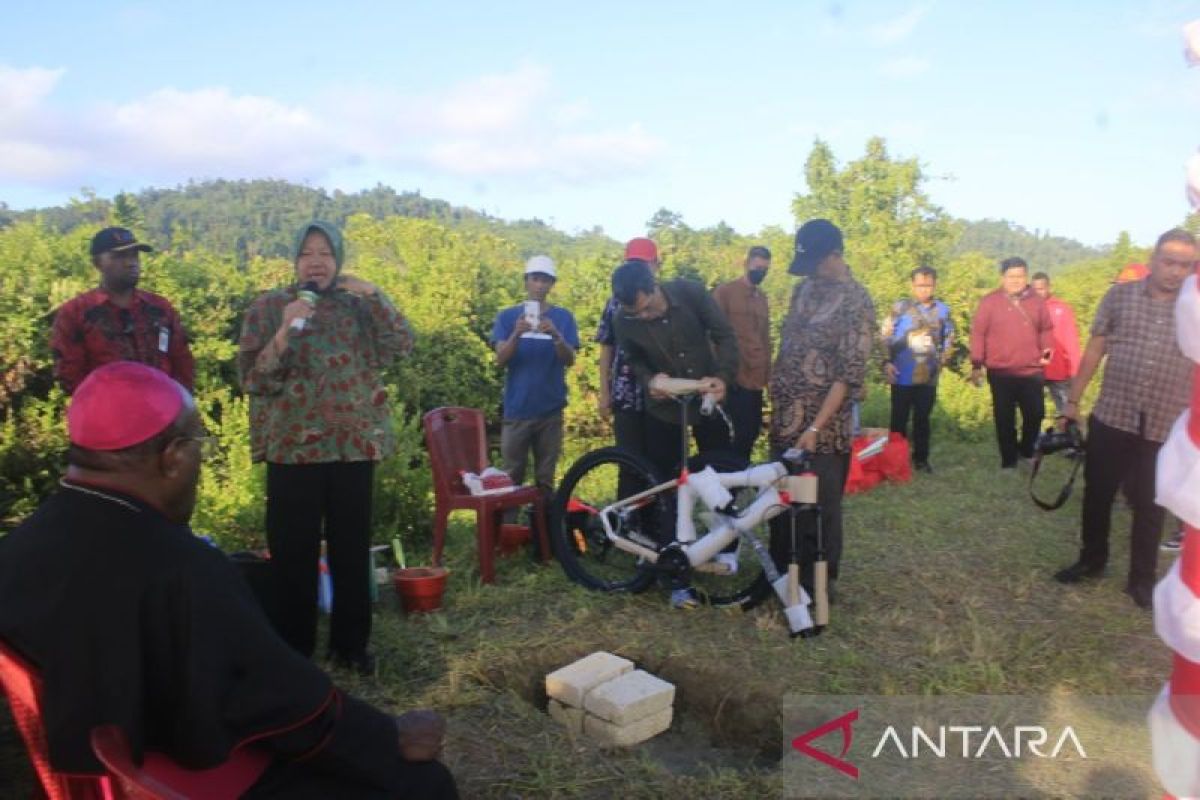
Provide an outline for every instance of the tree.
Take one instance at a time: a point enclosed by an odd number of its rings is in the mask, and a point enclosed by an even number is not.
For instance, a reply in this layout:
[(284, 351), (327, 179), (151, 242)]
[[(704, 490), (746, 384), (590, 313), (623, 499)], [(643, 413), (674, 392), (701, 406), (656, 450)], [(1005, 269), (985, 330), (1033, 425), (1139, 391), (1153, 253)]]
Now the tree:
[(806, 163), (805, 171), (808, 193), (795, 195), (791, 208), (798, 222), (820, 217), (831, 219), (845, 234), (848, 259), (857, 268), (856, 275), (878, 297), (891, 295), (901, 290), (911, 270), (920, 265), (937, 266), (945, 262), (949, 248), (957, 234), (956, 224), (921, 189), (927, 178), (916, 159), (894, 159), (889, 156), (883, 138), (874, 137), (868, 140), (864, 156), (840, 169), (829, 146), (821, 140), (816, 141)]
[(681, 214), (662, 207), (645, 223), (649, 237), (657, 239), (659, 235), (668, 230), (683, 231), (690, 230), (684, 222)]
[(133, 230), (144, 229), (145, 221), (135, 195), (123, 192), (114, 197), (112, 207), (112, 220), (115, 225)]

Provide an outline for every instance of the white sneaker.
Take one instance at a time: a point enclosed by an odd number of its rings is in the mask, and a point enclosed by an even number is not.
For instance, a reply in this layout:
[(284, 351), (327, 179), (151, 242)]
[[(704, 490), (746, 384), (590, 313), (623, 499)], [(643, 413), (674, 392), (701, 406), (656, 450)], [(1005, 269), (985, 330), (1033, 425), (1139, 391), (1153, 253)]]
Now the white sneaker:
[(726, 574), (732, 575), (737, 573), (738, 569), (738, 554), (735, 552), (723, 552), (716, 555), (715, 562), (725, 565), (726, 569)]
[(720, 575), (729, 575), (736, 574), (738, 570), (738, 559), (736, 553), (720, 553), (711, 560), (698, 565), (694, 568), (697, 572)]

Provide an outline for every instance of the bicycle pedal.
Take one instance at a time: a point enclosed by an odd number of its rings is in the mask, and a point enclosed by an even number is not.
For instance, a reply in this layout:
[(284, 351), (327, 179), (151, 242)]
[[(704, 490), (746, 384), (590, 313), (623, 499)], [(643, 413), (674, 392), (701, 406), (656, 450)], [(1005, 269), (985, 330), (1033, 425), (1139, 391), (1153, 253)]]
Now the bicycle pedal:
[(719, 575), (727, 575), (732, 574), (736, 571), (731, 569), (728, 564), (715, 561), (708, 561), (694, 566), (693, 570), (700, 573)]

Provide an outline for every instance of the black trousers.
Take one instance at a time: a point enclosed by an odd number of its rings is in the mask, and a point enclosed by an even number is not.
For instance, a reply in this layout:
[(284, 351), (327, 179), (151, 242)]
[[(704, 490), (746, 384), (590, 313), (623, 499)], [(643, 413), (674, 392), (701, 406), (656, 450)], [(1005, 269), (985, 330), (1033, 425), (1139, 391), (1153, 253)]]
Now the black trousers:
[(1118, 489), (1124, 484), (1133, 509), (1128, 582), (1131, 587), (1152, 587), (1156, 579), (1158, 550), (1165, 510), (1155, 503), (1155, 490), (1157, 457), (1161, 444), (1106, 425), (1092, 416), (1089, 421), (1086, 459), (1084, 467), (1085, 485), (1083, 498), (1081, 562), (1092, 567), (1102, 567), (1108, 560), (1112, 505)]
[[(996, 375), (989, 372), (987, 378), (991, 389), (994, 421), (1002, 468), (1016, 466), (1018, 456), (1032, 459), (1034, 447), (1044, 415), (1043, 382), (1041, 376), (1022, 376)], [(1019, 406), (1022, 419), (1020, 440), (1016, 434), (1016, 411)]]
[[(818, 503), (820, 507), (821, 535), (830, 581), (838, 578), (843, 548), (842, 500), (850, 463), (851, 454), (818, 454), (812, 456), (813, 470), (818, 479)], [(813, 586), (813, 564), (818, 553), (818, 534), (815, 515), (802, 512), (795, 517), (797, 549), (801, 565), (801, 582), (810, 593)], [(770, 551), (777, 566), (782, 570), (786, 569), (792, 550), (791, 509), (771, 519), (770, 526), (771, 537)]]
[(613, 424), (615, 445), (639, 455), (645, 455), (645, 421), (646, 413), (642, 411), (635, 411), (613, 410)]
[[(664, 481), (677, 477), (682, 465), (681, 454), (683, 430), (678, 423), (668, 423), (648, 413), (644, 417), (645, 449), (643, 454), (654, 467), (659, 478)], [(730, 451), (731, 443), (727, 426), (720, 415), (702, 416), (690, 427), (698, 452)]]
[(752, 451), (761, 431), (763, 415), (763, 390), (753, 390), (744, 388), (736, 384), (731, 384), (724, 404), (734, 427), (734, 434), (731, 445), (732, 451), (748, 461), (752, 461)]
[(371, 632), (370, 561), (371, 510), (374, 461), (291, 464), (267, 463), (267, 535), (274, 578), (273, 622), (280, 635), (300, 653), (311, 658), (316, 644), (318, 562), (322, 537), (326, 540), (327, 559), (333, 586), (333, 605), (330, 624), (330, 652), (351, 657), (365, 651)]
[[(930, 428), (930, 416), (936, 400), (936, 384), (910, 385), (891, 385), (891, 406), (890, 431), (900, 433), (910, 440), (912, 447), (912, 460), (916, 463), (927, 463), (929, 458)], [(908, 423), (910, 412), (912, 417), (912, 435), (908, 434)]]

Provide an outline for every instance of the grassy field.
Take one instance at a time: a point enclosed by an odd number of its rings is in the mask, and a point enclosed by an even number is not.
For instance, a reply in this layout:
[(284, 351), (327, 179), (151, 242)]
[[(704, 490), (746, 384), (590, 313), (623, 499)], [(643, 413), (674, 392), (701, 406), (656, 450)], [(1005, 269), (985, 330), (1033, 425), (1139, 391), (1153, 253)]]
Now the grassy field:
[[(381, 604), (373, 641), (382, 666), (374, 681), (338, 674), (344, 687), (393, 710), (434, 706), (451, 719), (446, 759), (458, 777), (465, 798), (759, 798), (780, 795), (781, 699), (784, 694), (997, 694), (1030, 695), (1155, 693), (1169, 670), (1169, 653), (1153, 633), (1151, 615), (1136, 608), (1121, 591), (1127, 566), (1128, 512), (1118, 508), (1114, 522), (1113, 562), (1105, 579), (1079, 588), (1059, 586), (1049, 576), (1077, 553), (1080, 490), (1060, 512), (1042, 513), (1026, 498), (1025, 472), (998, 471), (994, 444), (934, 442), (935, 474), (846, 499), (846, 551), (830, 630), (814, 640), (790, 640), (774, 602), (749, 613), (707, 610), (672, 612), (657, 589), (638, 596), (609, 596), (586, 592), (568, 582), (557, 565), (535, 566), (523, 554), (501, 560), (498, 584), (482, 588), (478, 581), (469, 517), (458, 518), (447, 563), (453, 570), (443, 612), (404, 618), (391, 603)], [(572, 739), (546, 715), (542, 679), (548, 671), (601, 648), (624, 656), (677, 685), (676, 718), (671, 731), (636, 749), (612, 753)], [(1, 731), (0, 774), (11, 775), (24, 769), (11, 730)]]

